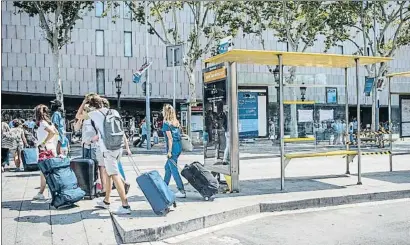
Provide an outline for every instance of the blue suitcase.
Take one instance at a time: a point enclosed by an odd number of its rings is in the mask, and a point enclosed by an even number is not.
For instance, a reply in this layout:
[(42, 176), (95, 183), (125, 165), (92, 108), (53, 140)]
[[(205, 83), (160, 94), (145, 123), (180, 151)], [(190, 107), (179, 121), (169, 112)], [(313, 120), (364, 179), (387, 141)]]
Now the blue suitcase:
[(76, 176), (73, 171), (70, 167), (70, 160), (67, 158), (51, 158), (39, 162), (38, 165), (39, 168), (45, 177), (48, 186), (52, 197), (51, 205), (57, 208), (64, 206), (72, 205), (85, 197), (85, 192), (80, 188), (79, 188)]
[(170, 210), (170, 206), (172, 205), (176, 207), (175, 199), (175, 195), (166, 184), (163, 179), (160, 175), (158, 171), (154, 170), (143, 174), (137, 177), (136, 180), (138, 184), (152, 208), (155, 214), (160, 215), (166, 215)]
[(38, 152), (36, 148), (24, 148), (22, 151), (22, 161), (24, 169), (24, 171), (34, 171), (38, 170)]

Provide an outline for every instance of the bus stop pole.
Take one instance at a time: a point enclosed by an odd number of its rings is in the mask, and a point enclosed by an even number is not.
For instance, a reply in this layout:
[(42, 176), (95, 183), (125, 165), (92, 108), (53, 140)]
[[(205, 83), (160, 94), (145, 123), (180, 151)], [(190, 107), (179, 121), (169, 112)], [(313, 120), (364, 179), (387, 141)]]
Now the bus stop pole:
[(281, 168), (281, 190), (284, 190), (285, 184), (284, 186), (285, 178), (285, 168), (284, 164), (285, 160), (284, 158), (285, 153), (284, 140), (284, 103), (283, 105), (284, 99), (283, 76), (283, 59), (282, 55), (278, 55), (279, 67), (279, 78), (280, 76), (279, 85), (279, 92), (280, 96), (279, 101), (280, 115), (280, 148), (281, 160), (280, 164)]
[(392, 160), (393, 156), (392, 154), (393, 152), (393, 148), (392, 143), (393, 145), (392, 134), (392, 117), (391, 98), (391, 77), (389, 77), (388, 80), (388, 113), (389, 131), (389, 137), (390, 151), (389, 158), (390, 170), (392, 173), (393, 169), (393, 164)]
[(231, 185), (231, 192), (239, 192), (239, 140), (238, 117), (238, 90), (237, 77), (236, 62), (227, 62), (227, 68), (228, 98), (229, 112), (228, 110), (230, 123), (229, 121), (230, 128), (228, 125), (230, 137), (229, 143), (230, 145), (230, 161)]
[[(348, 124), (349, 126), (349, 105), (348, 86), (348, 80), (347, 76), (348, 71), (346, 67), (344, 70), (345, 84), (345, 120), (346, 126), (345, 130), (347, 131), (343, 132), (346, 134), (345, 140), (346, 146), (346, 150), (349, 151), (349, 144), (347, 143), (348, 141), (349, 129)], [(348, 156), (346, 156), (346, 174), (350, 174), (350, 160)]]
[(360, 185), (362, 184), (361, 179), (361, 141), (360, 137), (361, 131), (361, 119), (360, 115), (361, 105), (360, 107), (361, 98), (359, 78), (359, 58), (357, 58), (355, 59), (356, 71), (356, 79), (357, 99), (357, 146), (358, 150), (357, 154), (358, 158), (358, 180), (357, 184)]

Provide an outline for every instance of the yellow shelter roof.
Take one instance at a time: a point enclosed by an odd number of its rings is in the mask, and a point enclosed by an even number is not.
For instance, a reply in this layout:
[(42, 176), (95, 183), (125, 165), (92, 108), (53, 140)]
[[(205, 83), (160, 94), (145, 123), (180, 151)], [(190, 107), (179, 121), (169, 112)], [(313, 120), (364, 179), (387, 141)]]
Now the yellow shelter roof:
[(359, 59), (359, 65), (367, 65), (389, 61), (393, 58), (383, 57), (362, 56), (334, 54), (312, 53), (291, 52), (281, 51), (249, 50), (233, 49), (225, 53), (206, 59), (205, 62), (210, 63), (235, 62), (245, 64), (270, 65), (278, 65), (278, 55), (282, 55), (283, 63), (284, 66), (322, 67), (341, 68), (355, 67), (355, 59)]
[(387, 75), (387, 77), (410, 77), (410, 71), (405, 71), (407, 72), (392, 73)]

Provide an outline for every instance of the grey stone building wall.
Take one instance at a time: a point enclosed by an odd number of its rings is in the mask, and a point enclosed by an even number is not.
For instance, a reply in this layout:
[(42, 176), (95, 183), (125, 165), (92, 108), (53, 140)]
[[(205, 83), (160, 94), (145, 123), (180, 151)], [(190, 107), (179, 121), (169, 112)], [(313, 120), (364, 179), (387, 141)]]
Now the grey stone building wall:
[[(123, 5), (122, 6), (118, 8), (120, 18), (113, 23), (111, 17), (96, 17), (95, 10), (88, 13), (83, 20), (77, 23), (71, 34), (72, 42), (61, 50), (61, 76), (63, 83), (63, 90), (66, 95), (80, 96), (93, 91), (102, 93), (115, 98), (115, 91), (114, 78), (118, 73), (124, 80), (122, 93), (124, 98), (144, 98), (141, 87), (131, 82), (132, 74), (142, 65), (145, 54), (145, 35), (143, 26), (130, 20)], [(54, 90), (52, 56), (51, 51), (43, 37), (39, 22), (38, 17), (29, 17), (26, 13), (14, 14), (16, 9), (11, 1), (2, 1), (2, 91), (37, 94), (53, 94)], [(172, 69), (166, 67), (165, 56), (165, 47), (155, 35), (149, 35), (149, 59), (154, 62), (150, 73), (152, 85), (152, 98), (172, 98), (173, 91), (172, 76)], [(330, 87), (334, 84), (344, 84), (343, 69), (304, 68), (297, 68), (297, 82), (309, 84), (325, 84)], [(238, 76), (240, 85), (265, 84), (273, 84), (273, 78), (267, 71), (266, 66), (238, 65), (239, 72)], [(410, 47), (406, 47), (396, 52), (395, 60), (389, 64), (389, 71), (401, 71), (410, 70)], [(182, 67), (177, 67), (177, 99), (186, 99), (188, 95), (188, 79)], [(250, 36), (244, 37), (234, 39), (235, 48), (252, 49), (262, 49), (257, 39)], [(325, 87), (321, 88), (308, 88), (306, 98), (320, 103), (325, 103)], [(275, 50), (286, 50), (286, 44), (278, 42), (273, 33), (264, 33), (267, 49)], [(349, 104), (356, 104), (354, 69), (349, 69)], [(188, 35), (187, 31), (191, 26), (192, 21), (188, 10), (180, 16), (181, 21), (180, 26), (184, 36)], [(104, 31), (104, 47), (102, 56), (96, 55), (96, 30)], [(131, 32), (132, 40), (132, 57), (125, 57), (124, 48), (124, 32)], [(197, 82), (197, 97), (202, 98), (201, 79), (201, 63), (198, 61), (196, 74)], [(403, 86), (403, 79), (397, 79), (392, 89), (410, 92), (410, 86)], [(310, 48), (307, 52), (323, 52), (323, 39), (319, 38), (314, 47)], [(354, 47), (348, 43), (342, 43), (344, 54), (350, 54), (356, 51)], [(269, 86), (269, 101), (276, 102), (276, 92), (274, 86)], [(338, 88), (338, 103), (345, 103), (344, 88)], [(102, 84), (97, 81), (97, 69), (103, 69), (104, 78)], [(362, 67), (360, 71), (361, 87), (359, 91), (363, 91), (365, 71)], [(387, 104), (386, 91), (382, 91), (380, 99), (382, 105)], [(371, 104), (371, 98), (362, 96), (361, 104)], [(328, 53), (340, 53), (340, 47), (335, 47)], [(393, 97), (393, 103), (397, 105), (398, 99)], [(167, 18), (167, 25), (172, 20)]]

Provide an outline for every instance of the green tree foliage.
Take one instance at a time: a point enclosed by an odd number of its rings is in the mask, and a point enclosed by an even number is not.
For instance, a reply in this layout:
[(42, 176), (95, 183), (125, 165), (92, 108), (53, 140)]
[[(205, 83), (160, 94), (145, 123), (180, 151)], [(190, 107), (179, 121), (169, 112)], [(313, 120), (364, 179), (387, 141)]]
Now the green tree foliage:
[[(247, 1), (240, 2), (236, 1), (223, 2), (223, 6), (219, 9), (219, 16), (218, 23), (226, 25), (230, 29), (234, 30), (238, 28), (242, 30), (243, 35), (255, 35), (258, 39), (261, 45), (262, 49), (266, 49), (264, 36), (266, 36), (268, 30), (278, 41), (288, 43), (289, 51), (298, 52), (304, 52), (316, 42), (319, 36), (323, 35), (325, 37), (333, 35), (333, 31), (328, 24), (331, 21), (330, 16), (332, 16), (330, 5), (334, 4), (333, 2), (321, 1)], [(293, 138), (297, 136), (296, 106), (292, 106), (291, 114), (292, 122), (291, 133)], [(287, 83), (294, 83), (296, 71), (296, 67), (290, 67), (288, 71), (290, 76), (286, 80)], [(294, 89), (289, 89), (290, 97), (296, 99)], [(272, 67), (269, 67), (269, 72), (273, 71)]]
[(44, 37), (50, 46), (53, 53), (54, 58), (53, 62), (55, 75), (55, 89), (56, 97), (63, 102), (63, 95), (60, 72), (60, 57), (59, 50), (71, 41), (70, 34), (77, 21), (82, 19), (82, 16), (93, 8), (93, 2), (85, 1), (16, 1), (12, 3), (18, 8), (17, 13), (26, 12), (30, 17), (39, 16), (40, 26), (44, 32)]
[[(329, 36), (326, 41), (327, 49), (333, 42), (347, 41), (353, 44), (357, 49), (356, 54), (364, 55), (388, 57), (392, 57), (399, 48), (410, 44), (410, 1), (367, 1), (363, 2), (349, 1), (339, 1), (332, 5), (333, 11), (332, 21), (329, 26), (334, 29), (335, 35)], [(377, 71), (376, 76), (380, 76), (386, 72), (387, 64), (383, 63)], [(369, 74), (375, 74), (376, 65), (367, 68)], [(344, 33), (345, 28), (352, 31), (349, 33)]]
[[(216, 10), (220, 6), (220, 2), (206, 1), (150, 1), (148, 4), (149, 10), (148, 27), (149, 25), (148, 33), (157, 36), (164, 45), (171, 45), (184, 44), (184, 67), (189, 80), (189, 97), (191, 102), (196, 102), (196, 88), (195, 67), (198, 61), (213, 48), (216, 42), (227, 35), (226, 29), (215, 24), (217, 19)], [(133, 19), (137, 21), (141, 24), (145, 24), (145, 9), (144, 11), (145, 2), (134, 1), (124, 2), (129, 6), (133, 14)], [(181, 16), (189, 10), (191, 23), (184, 31), (181, 22)], [(114, 6), (120, 4), (117, 2), (112, 2)], [(170, 20), (168, 23), (166, 19)]]

